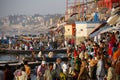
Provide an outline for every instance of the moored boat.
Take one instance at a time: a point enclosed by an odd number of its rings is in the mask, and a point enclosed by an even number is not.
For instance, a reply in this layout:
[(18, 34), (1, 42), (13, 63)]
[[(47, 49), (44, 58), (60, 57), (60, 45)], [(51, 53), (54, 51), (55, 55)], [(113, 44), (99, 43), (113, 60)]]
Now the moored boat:
[[(22, 54), (30, 54), (34, 51), (36, 54), (40, 52), (40, 50), (14, 50), (4, 49), (0, 49), (0, 54), (4, 54), (13, 53), (19, 54), (17, 53)], [(57, 49), (53, 50), (48, 50), (42, 51), (43, 54), (48, 53), (51, 51), (56, 54), (62, 53), (66, 53), (66, 49)]]

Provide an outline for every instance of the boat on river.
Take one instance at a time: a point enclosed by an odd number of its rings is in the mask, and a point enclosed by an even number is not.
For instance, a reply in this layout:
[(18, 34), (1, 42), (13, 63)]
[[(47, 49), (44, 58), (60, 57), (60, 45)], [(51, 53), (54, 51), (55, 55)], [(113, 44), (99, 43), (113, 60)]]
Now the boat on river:
[[(40, 50), (14, 50), (4, 49), (0, 49), (0, 54), (9, 54), (7, 53), (12, 54), (14, 53), (15, 54), (30, 54), (34, 51), (36, 54), (40, 52)], [(55, 49), (51, 50), (45, 50), (41, 52), (44, 54), (51, 52), (50, 51), (56, 54), (62, 53), (66, 53), (66, 49)]]
[[(23, 57), (27, 60), (29, 61), (29, 65), (32, 67), (34, 67), (40, 64), (42, 60), (41, 58), (37, 57), (36, 57), (40, 51), (38, 50), (32, 50), (32, 51), (28, 50), (27, 51), (23, 50), (9, 50), (3, 49), (5, 50), (0, 50), (0, 56), (1, 54), (0, 58), (2, 55), (4, 60), (5, 56), (7, 57), (5, 58), (12, 57), (10, 58), (15, 58), (16, 56), (16, 55), (20, 57), (22, 56)], [(58, 49), (54, 50), (50, 50), (42, 51), (42, 55), (43, 53), (46, 57), (44, 58), (46, 58), (46, 62), (49, 62), (47, 63), (51, 62), (55, 62), (58, 57), (62, 59), (62, 61), (68, 61), (68, 57), (66, 56), (67, 54), (66, 53), (66, 49)], [(14, 67), (21, 64), (21, 61), (19, 60), (13, 59), (15, 60), (13, 60), (9, 61), (11, 60), (3, 61), (5, 60), (1, 61), (0, 62), (0, 66), (5, 66), (3, 65), (8, 64), (13, 67)], [(50, 58), (47, 56), (49, 52), (53, 52), (54, 53), (54, 57)], [(33, 51), (36, 53), (35, 54), (35, 61), (32, 61), (32, 56), (31, 56)]]
[[(10, 66), (14, 68), (22, 64), (22, 62), (16, 61), (6, 61), (8, 62), (4, 61), (2, 62), (0, 62), (0, 66), (3, 67), (4, 67), (5, 64), (9, 64)], [(28, 63), (30, 67), (31, 65), (31, 68), (35, 68), (35, 66), (37, 66), (41, 64), (42, 60), (40, 59), (37, 61), (33, 62), (29, 61)], [(56, 60), (56, 58), (46, 58), (46, 61), (47, 63), (52, 62), (54, 63)], [(68, 58), (66, 57), (62, 58), (61, 57), (62, 61), (68, 61)]]

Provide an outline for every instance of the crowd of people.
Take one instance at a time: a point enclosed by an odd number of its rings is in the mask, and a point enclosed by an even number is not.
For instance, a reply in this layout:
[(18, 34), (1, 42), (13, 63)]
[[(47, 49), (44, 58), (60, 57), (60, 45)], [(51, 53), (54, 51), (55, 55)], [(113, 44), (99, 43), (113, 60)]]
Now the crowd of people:
[(4, 68), (0, 67), (0, 80), (31, 80), (31, 75), (30, 77), (31, 71), (31, 69), (29, 65), (28, 66), (28, 61), (24, 61), (24, 64), (18, 65), (18, 66), (13, 68), (13, 66), (12, 68), (9, 64), (5, 64)]
[(49, 63), (47, 66), (46, 62), (43, 61), (41, 65), (37, 67), (37, 79), (40, 80), (120, 80), (120, 36), (119, 31), (115, 32), (109, 32), (102, 35), (101, 37), (92, 39), (87, 39), (79, 44), (81, 45), (76, 45), (74, 44), (74, 40), (70, 41), (72, 40), (65, 41), (67, 48), (68, 59), (67, 63), (66, 61), (62, 61), (59, 57), (56, 61), (56, 63)]
[[(8, 42), (5, 44), (8, 44), (8, 49), (9, 49), (12, 50), (10, 49), (15, 50), (43, 50), (41, 51), (46, 50), (51, 50), (56, 49), (61, 47), (61, 42), (63, 41), (58, 40), (58, 37), (62, 37), (61, 36), (52, 35), (54, 36), (50, 35), (46, 35), (44, 34), (43, 36), (35, 37), (32, 38), (28, 36), (25, 38), (23, 36), (22, 40), (21, 38), (17, 38), (13, 37), (12, 38), (10, 37), (8, 38)], [(4, 44), (6, 43), (2, 43), (0, 44)], [(64, 38), (60, 38), (62, 39)]]
[[(100, 38), (96, 38), (92, 39), (89, 38), (82, 42), (81, 43), (80, 45), (75, 45), (75, 43), (72, 39), (67, 41), (66, 39), (64, 42), (65, 43), (64, 48), (65, 46), (67, 47), (67, 51), (66, 52), (68, 56), (68, 61), (62, 61), (62, 59), (57, 57), (56, 62), (48, 63), (44, 60), (42, 60), (41, 64), (36, 67), (36, 79), (39, 80), (120, 80), (120, 35), (119, 31), (116, 32), (110, 32), (103, 34)], [(11, 74), (12, 72), (10, 70), (6, 70), (9, 69), (10, 69), (8, 65), (4, 66), (7, 68), (5, 69), (4, 68), (4, 73), (3, 75), (2, 73), (2, 69), (0, 72), (0, 80), (11, 80), (15, 79), (16, 80), (30, 80), (31, 76), (30, 77), (31, 72), (30, 65), (29, 67), (26, 61), (21, 67), (19, 67), (15, 70), (14, 70), (13, 74)], [(13, 79), (10, 79), (11, 76), (11, 78)], [(4, 78), (3, 76), (4, 75)], [(6, 79), (7, 78), (9, 79)]]

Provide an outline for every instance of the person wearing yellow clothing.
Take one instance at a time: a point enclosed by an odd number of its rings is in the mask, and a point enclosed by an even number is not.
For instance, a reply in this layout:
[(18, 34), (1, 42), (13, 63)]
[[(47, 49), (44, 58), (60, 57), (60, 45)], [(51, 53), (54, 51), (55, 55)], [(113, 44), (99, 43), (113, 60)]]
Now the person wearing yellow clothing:
[(27, 73), (28, 79), (26, 80), (31, 80), (30, 73), (31, 75), (31, 69), (29, 65), (28, 66), (28, 61), (24, 61), (25, 72)]
[(61, 69), (60, 76), (60, 80), (67, 80), (67, 78), (66, 73), (65, 75)]

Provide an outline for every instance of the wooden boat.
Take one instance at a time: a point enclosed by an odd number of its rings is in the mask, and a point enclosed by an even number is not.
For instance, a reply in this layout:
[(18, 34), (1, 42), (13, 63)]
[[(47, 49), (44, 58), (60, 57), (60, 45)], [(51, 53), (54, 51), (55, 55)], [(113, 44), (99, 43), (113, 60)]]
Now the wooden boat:
[[(8, 64), (13, 68), (15, 68), (23, 63), (19, 62), (20, 61), (10, 61), (12, 62), (8, 61), (10, 62), (0, 62), (0, 67), (4, 68), (5, 63), (6, 64)], [(34, 62), (28, 62), (29, 66), (33, 69), (37, 66), (40, 65), (42, 60), (40, 59)], [(54, 63), (55, 62), (57, 57), (55, 58), (46, 58), (46, 61), (47, 63), (52, 62)], [(68, 61), (68, 58), (66, 57), (62, 58), (61, 57), (62, 61)]]
[[(9, 54), (14, 55), (18, 54), (16, 55), (22, 55), (29, 54), (32, 55), (30, 54), (34, 51), (37, 55), (40, 51), (38, 50), (31, 50), (33, 51), (28, 50), (27, 51), (23, 50), (10, 50), (2, 49), (4, 50), (0, 50), (0, 55), (4, 55)], [(36, 59), (35, 62), (32, 62), (31, 60), (31, 56), (27, 56), (28, 57), (24, 57), (29, 61), (29, 65), (33, 68), (38, 65), (40, 65), (40, 64), (42, 60), (43, 59), (38, 58), (34, 58)], [(2, 66), (2, 68), (5, 64), (9, 64), (11, 67), (15, 67), (21, 64), (19, 61), (7, 61), (5, 62), (0, 62), (0, 66)], [(49, 50), (45, 51), (42, 51), (42, 54), (46, 54), (50, 52), (51, 51), (56, 54), (66, 54), (66, 49), (57, 49), (55, 50), (51, 50), (47, 51)], [(46, 57), (46, 62), (49, 62), (47, 63), (51, 62), (55, 62), (57, 60), (55, 59), (59, 57), (63, 60), (61, 61), (68, 61), (68, 58), (66, 57), (60, 56), (56, 57), (56, 56), (52, 58)]]
[[(0, 54), (9, 54), (7, 53), (12, 54), (31, 54), (33, 51), (38, 54), (40, 51), (41, 50), (12, 50), (4, 49), (0, 49)], [(48, 53), (51, 51), (56, 54), (61, 53), (66, 53), (66, 49), (57, 49), (53, 50), (48, 50), (42, 51), (43, 54)]]
[(0, 61), (0, 65), (5, 64), (12, 64), (20, 62), (18, 61)]
[[(41, 62), (28, 62), (28, 64), (32, 69), (36, 68), (34, 67), (37, 66), (41, 64)], [(19, 62), (17, 63), (8, 63), (11, 68), (14, 69), (18, 66), (22, 64), (23, 63)], [(3, 70), (5, 65), (5, 64), (0, 64), (0, 66)], [(7, 63), (6, 62), (6, 64), (7, 64)]]

